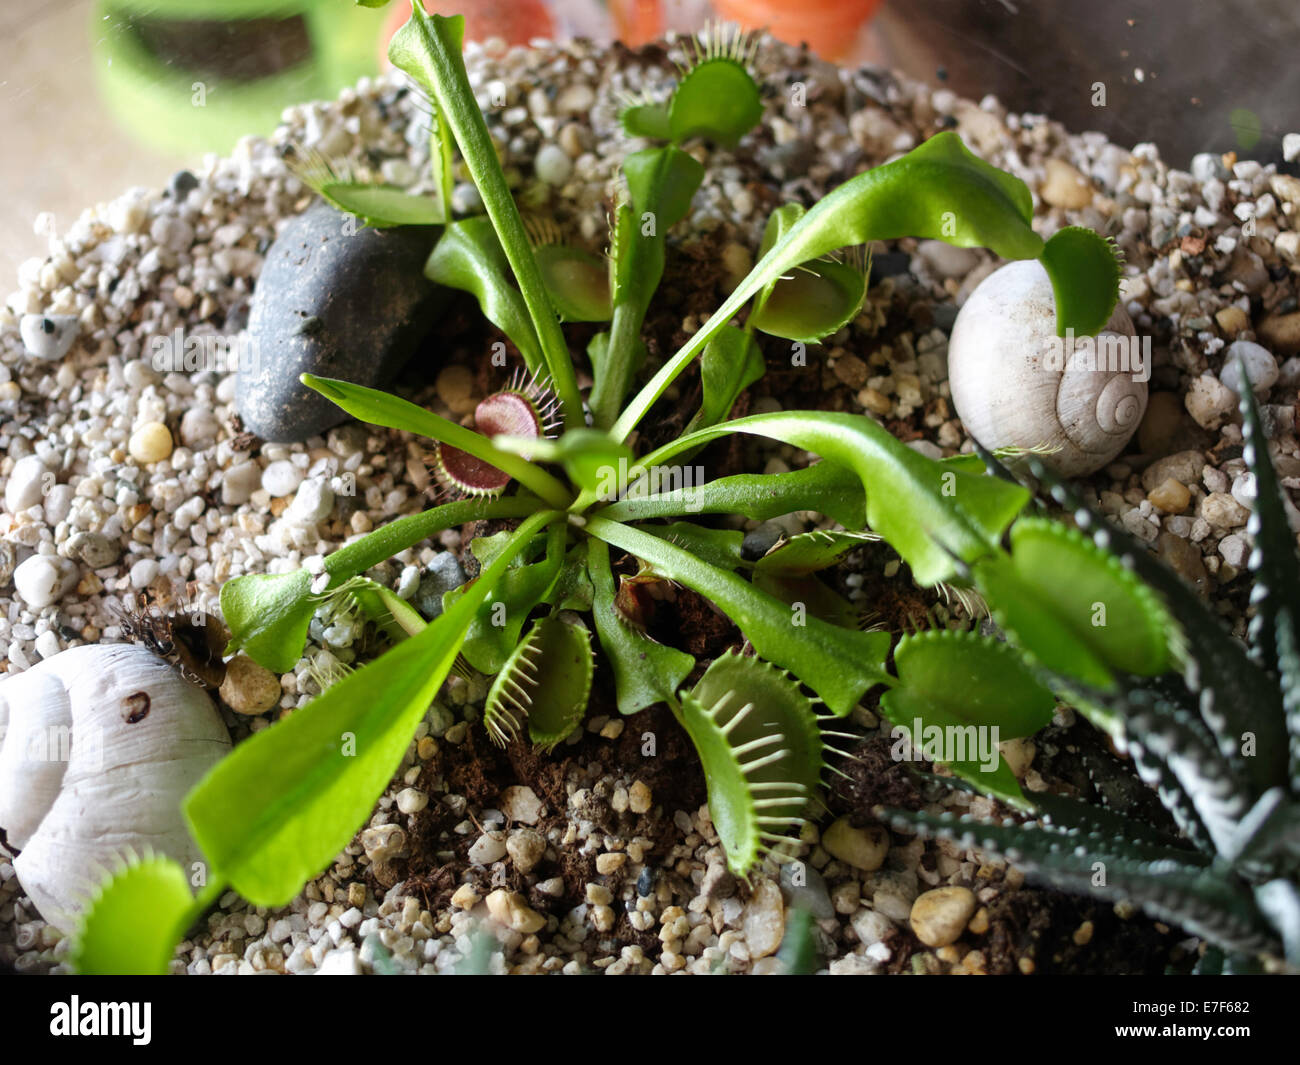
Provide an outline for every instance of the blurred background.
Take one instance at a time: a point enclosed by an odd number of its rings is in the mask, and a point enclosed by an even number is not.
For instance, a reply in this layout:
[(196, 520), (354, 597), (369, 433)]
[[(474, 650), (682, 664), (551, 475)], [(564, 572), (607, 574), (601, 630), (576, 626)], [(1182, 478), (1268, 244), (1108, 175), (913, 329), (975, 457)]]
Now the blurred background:
[[(694, 30), (712, 15), (763, 27), (840, 62), (879, 62), (977, 99), (991, 91), (1014, 109), (1047, 113), (1075, 130), (1098, 129), (1123, 146), (1154, 140), (1169, 163), (1185, 167), (1194, 152), (1236, 150), (1240, 156), (1280, 162), (1282, 136), (1300, 129), (1300, 5), (1294, 0), (1223, 0), (1215, 4), (1139, 0), (704, 0), (425, 0), (428, 9), (466, 13), (468, 37), (618, 37), (635, 46), (669, 29)], [(289, 103), (334, 95), (342, 86), (379, 69), (385, 40), (410, 11), (406, 0), (378, 10), (357, 7), (351, 0), (3, 0), (0, 4), (0, 123), (8, 150), (0, 158), (0, 281), (7, 292), (21, 260), (45, 252), (31, 225), (38, 212), (50, 211), (64, 227), (87, 205), (109, 199), (131, 185), (162, 186), (174, 170), (199, 164), (205, 152), (225, 153), (242, 133), (266, 133)]]

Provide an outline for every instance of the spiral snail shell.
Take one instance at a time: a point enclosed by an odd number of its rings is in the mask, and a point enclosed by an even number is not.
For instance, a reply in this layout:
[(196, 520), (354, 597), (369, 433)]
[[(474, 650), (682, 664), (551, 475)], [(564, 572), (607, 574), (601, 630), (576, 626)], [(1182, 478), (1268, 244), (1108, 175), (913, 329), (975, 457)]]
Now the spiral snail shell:
[(149, 649), (130, 644), (84, 646), (68, 649), (0, 682), (0, 822), (18, 880), (45, 920), (68, 933), (75, 926), (77, 914), (102, 877), (128, 855), (155, 851), (187, 864), (200, 858), (181, 814), (181, 799), (231, 747), (229, 735), (210, 697)]
[(1121, 452), (1138, 427), (1146, 410), (1150, 352), (1140, 349), (1129, 314), (1119, 305), (1097, 338), (1058, 338), (1053, 290), (1047, 272), (1037, 260), (1006, 264), (981, 282), (962, 307), (952, 330), (948, 353), (950, 386), (954, 407), (969, 434), (989, 451), (1004, 448), (1036, 452), (1048, 467), (1065, 477), (1084, 476), (1106, 466)]

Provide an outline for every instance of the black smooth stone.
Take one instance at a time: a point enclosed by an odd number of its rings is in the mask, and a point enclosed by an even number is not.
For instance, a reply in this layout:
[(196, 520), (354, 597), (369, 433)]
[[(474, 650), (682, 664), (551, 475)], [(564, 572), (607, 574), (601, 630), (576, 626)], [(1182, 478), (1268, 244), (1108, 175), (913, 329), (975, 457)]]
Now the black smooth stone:
[(322, 201), (287, 223), (269, 250), (253, 295), (248, 324), (249, 345), (237, 372), (236, 407), (245, 429), (270, 442), (302, 442), (348, 419), (340, 408), (300, 383), (299, 375), (305, 372), (380, 388), (394, 377), (429, 330), (441, 306), (442, 290), (424, 277), (423, 267), (436, 239), (435, 227), (365, 228)]
[(742, 542), (741, 553), (744, 560), (753, 562), (763, 557), (782, 537), (782, 529), (774, 523), (766, 522), (745, 534)]

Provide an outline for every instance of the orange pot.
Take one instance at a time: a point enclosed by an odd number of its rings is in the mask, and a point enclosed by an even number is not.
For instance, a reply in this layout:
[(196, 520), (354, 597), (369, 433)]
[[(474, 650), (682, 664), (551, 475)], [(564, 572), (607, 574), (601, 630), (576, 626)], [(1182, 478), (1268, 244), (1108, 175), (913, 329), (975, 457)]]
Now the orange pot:
[[(548, 9), (542, 0), (424, 0), (425, 11), (447, 15), (463, 14), (465, 18), (465, 40), (483, 40), (493, 36), (503, 38), (509, 45), (522, 45), (536, 37), (553, 37), (554, 24)], [(394, 4), (381, 37), (380, 50), (381, 69), (388, 69), (387, 47), (391, 38), (410, 16), (409, 4), (403, 1)]]
[(661, 0), (611, 0), (609, 7), (617, 38), (630, 47), (639, 47), (661, 36), (665, 28)]
[(856, 42), (861, 25), (874, 13), (881, 0), (713, 0), (713, 8), (720, 17), (738, 23), (747, 29), (767, 29), (778, 39), (796, 44), (805, 41), (821, 57), (828, 60), (838, 59), (850, 51)]

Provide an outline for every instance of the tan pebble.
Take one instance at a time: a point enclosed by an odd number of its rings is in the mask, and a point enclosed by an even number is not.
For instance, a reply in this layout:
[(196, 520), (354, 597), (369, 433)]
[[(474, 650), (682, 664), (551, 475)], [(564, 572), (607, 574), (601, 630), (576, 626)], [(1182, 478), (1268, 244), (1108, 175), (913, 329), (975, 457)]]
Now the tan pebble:
[(743, 245), (732, 241), (724, 247), (722, 253), (722, 263), (727, 275), (730, 290), (739, 286), (740, 282), (748, 275), (753, 266), (753, 259), (749, 250)]
[(461, 884), (452, 895), (450, 899), (451, 904), (462, 910), (472, 909), (482, 899), (469, 884)]
[(999, 750), (1010, 769), (1017, 779), (1023, 779), (1036, 754), (1036, 748), (1032, 739), (1028, 737), (1020, 737), (1010, 740), (1004, 741), (999, 744)]
[(841, 817), (828, 828), (822, 838), (821, 845), (833, 857), (858, 869), (870, 872), (880, 868), (889, 850), (890, 840), (887, 830), (878, 825), (855, 828), (846, 817)]
[(1223, 492), (1212, 492), (1201, 501), (1200, 514), (1212, 526), (1218, 528), (1234, 528), (1245, 524), (1249, 517), (1250, 512), (1233, 498), (1230, 494)]
[(546, 848), (545, 838), (534, 829), (524, 828), (513, 831), (506, 843), (507, 852), (517, 870), (521, 873), (526, 874), (532, 871), (544, 856)]
[(784, 904), (779, 886), (770, 879), (761, 879), (756, 883), (750, 899), (743, 912), (742, 927), (750, 957), (755, 959), (765, 957), (776, 952), (784, 935)]
[(988, 911), (986, 907), (981, 907), (970, 920), (967, 927), (970, 933), (974, 935), (983, 935), (988, 931), (990, 924)]
[(912, 906), (909, 920), (913, 930), (921, 942), (931, 947), (945, 946), (956, 941), (960, 936), (975, 909), (976, 901), (974, 894), (965, 887), (948, 886), (930, 890), (917, 897)]
[(420, 739), (417, 745), (417, 755), (423, 761), (427, 761), (433, 758), (438, 752), (438, 746), (436, 740), (430, 736), (425, 736)]
[(1073, 934), (1072, 938), (1074, 943), (1079, 946), (1083, 946), (1087, 944), (1091, 941), (1093, 935), (1094, 927), (1092, 921), (1084, 921)]
[(1178, 514), (1185, 510), (1190, 502), (1190, 494), (1188, 488), (1181, 482), (1173, 478), (1167, 478), (1156, 489), (1149, 493), (1148, 498), (1152, 505), (1169, 514)]
[(852, 388), (861, 388), (866, 382), (868, 375), (868, 369), (866, 363), (856, 355), (846, 354), (836, 360), (832, 369), (837, 379), (846, 386)]
[(643, 814), (649, 812), (652, 804), (652, 793), (650, 788), (643, 782), (639, 780), (634, 782), (628, 792), (628, 807), (634, 814)]
[(1270, 186), (1274, 194), (1283, 202), (1300, 205), (1300, 178), (1286, 174), (1275, 174), (1270, 179)]
[(857, 396), (858, 402), (871, 412), (881, 416), (888, 415), (894, 409), (891, 401), (885, 394), (874, 388), (868, 387), (861, 390)]
[(178, 284), (173, 291), (173, 297), (174, 301), (179, 308), (183, 310), (187, 310), (191, 308), (195, 300), (195, 295), (192, 289), (187, 286)]
[(1031, 958), (1025, 957), (1018, 958), (1017, 966), (1022, 975), (1030, 975), (1034, 972), (1036, 967), (1034, 962)]
[(521, 894), (503, 889), (497, 889), (488, 895), (485, 901), (489, 912), (493, 918), (511, 929), (524, 935), (535, 933), (545, 927), (546, 919), (529, 907)]
[(93, 573), (90, 573), (80, 579), (76, 588), (76, 591), (79, 596), (88, 596), (96, 594), (103, 589), (103, 581)]
[(1071, 164), (1061, 159), (1048, 158), (1045, 165), (1045, 176), (1040, 192), (1042, 199), (1050, 205), (1070, 209), (1077, 209), (1087, 206), (1092, 202), (1094, 191), (1087, 179)]
[(173, 448), (172, 436), (166, 425), (161, 422), (154, 421), (141, 424), (131, 435), (128, 442), (128, 450), (132, 458), (141, 463), (148, 464), (164, 460), (171, 455)]
[(1221, 331), (1227, 336), (1234, 337), (1243, 330), (1249, 327), (1250, 322), (1247, 313), (1235, 305), (1230, 305), (1216, 312), (1215, 317)]
[(622, 853), (604, 853), (596, 857), (596, 871), (602, 875), (609, 875), (621, 869), (626, 864), (626, 855)]
[(453, 365), (442, 368), (435, 383), (435, 390), (439, 398), (456, 414), (465, 414), (474, 410), (476, 403), (473, 397), (474, 387), (473, 375), (469, 368), (462, 365)]
[(1147, 408), (1138, 430), (1138, 440), (1141, 451), (1149, 455), (1163, 455), (1168, 454), (1175, 439), (1187, 419), (1181, 395), (1174, 392), (1153, 392), (1149, 398)]
[(267, 712), (279, 703), (283, 691), (279, 677), (246, 655), (238, 654), (226, 665), (226, 673), (218, 692), (222, 699), (231, 710), (244, 715), (255, 715)]
[(1270, 349), (1274, 355), (1289, 355), (1300, 353), (1300, 311), (1269, 318), (1259, 324), (1257, 331), (1260, 344)]
[(1208, 586), (1208, 578), (1201, 551), (1184, 538), (1169, 532), (1162, 532), (1157, 539), (1156, 545), (1159, 557), (1169, 565), (1199, 591), (1205, 591)]

